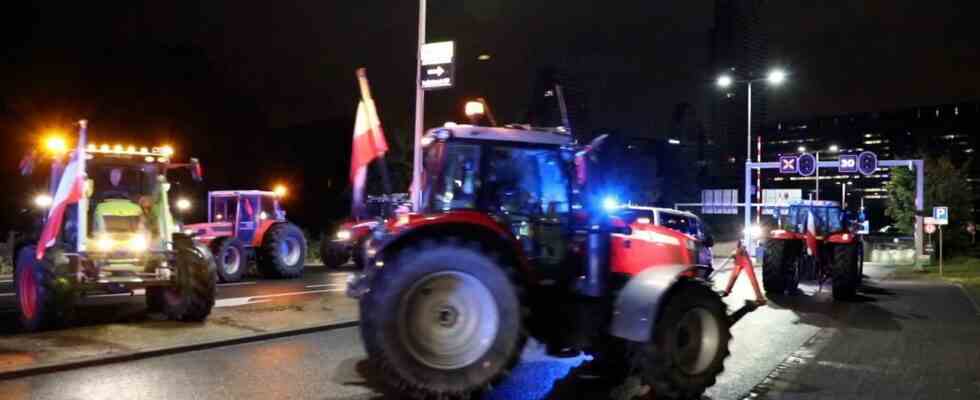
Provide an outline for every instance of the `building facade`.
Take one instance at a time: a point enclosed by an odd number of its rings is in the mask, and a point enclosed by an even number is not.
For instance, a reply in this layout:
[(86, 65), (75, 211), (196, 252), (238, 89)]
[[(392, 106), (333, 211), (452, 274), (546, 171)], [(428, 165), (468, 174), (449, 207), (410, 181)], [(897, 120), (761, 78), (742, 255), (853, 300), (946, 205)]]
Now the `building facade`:
[[(880, 160), (891, 159), (913, 159), (929, 155), (936, 156), (947, 155), (959, 166), (973, 158), (980, 146), (980, 100), (970, 102), (917, 107), (888, 111), (845, 114), (768, 122), (762, 129), (762, 152), (764, 161), (777, 161), (781, 155), (799, 154), (804, 151), (813, 154), (819, 153), (821, 161), (837, 160), (840, 154), (855, 154), (865, 151), (874, 152)], [(800, 188), (804, 198), (812, 197), (827, 200), (842, 200), (842, 192), (847, 204), (854, 210), (862, 203), (874, 214), (881, 214), (888, 196), (884, 186), (890, 178), (889, 168), (881, 168), (870, 176), (840, 173), (836, 169), (824, 168), (820, 172), (818, 193), (816, 176), (807, 177), (770, 171), (763, 172), (762, 188)], [(967, 174), (970, 182), (980, 182), (980, 165), (971, 162)], [(974, 187), (964, 189), (973, 191), (975, 205), (980, 198)]]

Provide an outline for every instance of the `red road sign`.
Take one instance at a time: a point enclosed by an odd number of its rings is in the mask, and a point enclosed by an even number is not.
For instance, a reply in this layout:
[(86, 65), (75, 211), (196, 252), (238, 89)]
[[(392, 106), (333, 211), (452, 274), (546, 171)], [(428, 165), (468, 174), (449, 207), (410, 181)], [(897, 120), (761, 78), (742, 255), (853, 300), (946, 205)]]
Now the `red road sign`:
[(930, 224), (926, 224), (925, 227), (925, 232), (928, 234), (933, 234), (936, 230), (936, 225)]

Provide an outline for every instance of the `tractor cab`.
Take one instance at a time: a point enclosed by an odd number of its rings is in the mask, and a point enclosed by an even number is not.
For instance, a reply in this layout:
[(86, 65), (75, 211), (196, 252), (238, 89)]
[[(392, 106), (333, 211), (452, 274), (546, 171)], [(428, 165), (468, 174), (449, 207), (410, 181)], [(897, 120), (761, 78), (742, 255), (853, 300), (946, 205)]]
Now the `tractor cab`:
[(779, 235), (779, 230), (796, 234), (804, 234), (809, 230), (812, 222), (813, 234), (819, 237), (845, 230), (847, 219), (845, 213), (838, 202), (830, 201), (801, 200), (789, 204), (785, 213), (779, 216), (779, 229), (773, 233)]
[(251, 242), (263, 224), (270, 224), (275, 221), (285, 221), (285, 211), (280, 207), (279, 198), (273, 191), (248, 190), (246, 191), (211, 191), (208, 195), (208, 222), (214, 226), (224, 228), (219, 230), (227, 232), (245, 242)]
[(572, 147), (574, 140), (569, 134), (547, 131), (534, 131), (504, 128), (462, 126), (451, 129), (447, 128), (430, 130), (423, 140), (425, 158), (424, 165), (425, 175), (422, 190), (420, 210), (424, 213), (451, 213), (473, 217), (487, 215), (504, 227), (516, 238), (525, 254), (535, 263), (555, 265), (561, 262), (565, 255), (564, 243), (570, 233), (569, 225), (573, 204), (570, 174), (574, 155)]

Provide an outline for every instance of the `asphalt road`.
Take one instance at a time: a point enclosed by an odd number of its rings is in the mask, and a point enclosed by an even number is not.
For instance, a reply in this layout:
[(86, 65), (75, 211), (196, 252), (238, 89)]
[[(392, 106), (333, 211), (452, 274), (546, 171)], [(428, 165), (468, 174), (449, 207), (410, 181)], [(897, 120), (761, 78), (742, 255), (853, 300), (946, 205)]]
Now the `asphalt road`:
[[(186, 398), (203, 399), (256, 399), (279, 398), (324, 399), (361, 399), (382, 397), (370, 370), (366, 366), (357, 328), (346, 328), (267, 341), (224, 347), (122, 363), (0, 381), (0, 391), (6, 398), (61, 399), (116, 399), (121, 398), (162, 399)], [(726, 362), (726, 371), (706, 394), (710, 399), (740, 399), (750, 394), (753, 388), (828, 322), (833, 315), (853, 311), (854, 304), (831, 302), (826, 289), (818, 293), (816, 287), (806, 287), (803, 294), (785, 302), (775, 302), (744, 315), (733, 328), (732, 355)], [(584, 358), (558, 359), (544, 356), (539, 346), (532, 344), (525, 352), (523, 361), (508, 380), (487, 395), (492, 399), (573, 399), (602, 398), (611, 388), (598, 387), (578, 377), (576, 368)], [(732, 310), (738, 309), (750, 295), (747, 282), (740, 282), (735, 293), (726, 300)], [(868, 265), (865, 273), (874, 279), (884, 275), (889, 268)], [(722, 272), (715, 283), (720, 287), (728, 277)], [(323, 281), (324, 277), (311, 274), (310, 279)], [(303, 287), (314, 283), (304, 278)], [(263, 283), (260, 291), (270, 290)]]

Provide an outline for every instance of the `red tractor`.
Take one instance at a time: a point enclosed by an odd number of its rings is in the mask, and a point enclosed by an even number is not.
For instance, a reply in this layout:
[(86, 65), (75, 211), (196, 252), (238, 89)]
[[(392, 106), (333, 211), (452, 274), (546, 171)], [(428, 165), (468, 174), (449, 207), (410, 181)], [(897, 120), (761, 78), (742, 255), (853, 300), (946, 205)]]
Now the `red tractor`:
[(771, 232), (765, 244), (763, 263), (763, 284), (768, 294), (780, 294), (796, 291), (800, 280), (817, 280), (821, 286), (830, 279), (834, 298), (840, 300), (854, 297), (862, 279), (863, 247), (860, 238), (849, 222), (846, 214), (837, 202), (804, 200), (790, 204), (779, 217), (781, 226)]
[(376, 227), (365, 245), (365, 268), (350, 280), (347, 294), (359, 300), (362, 338), (369, 359), (381, 373), (385, 382), (403, 398), (468, 398), (502, 379), (517, 362), (528, 336), (546, 345), (550, 354), (558, 356), (594, 355), (594, 364), (607, 378), (623, 379), (635, 370), (660, 398), (695, 398), (715, 382), (729, 353), (730, 321), (725, 305), (709, 284), (707, 268), (695, 264), (700, 243), (689, 235), (617, 214), (622, 209), (606, 199), (594, 162), (600, 140), (587, 147), (576, 146), (573, 137), (560, 132), (466, 126), (432, 129), (423, 137), (424, 172), (418, 213), (402, 214)]
[(363, 256), (363, 245), (370, 233), (383, 219), (392, 217), (404, 210), (409, 210), (411, 204), (408, 199), (408, 193), (397, 193), (389, 195), (369, 196), (367, 200), (366, 216), (362, 218), (351, 218), (343, 221), (332, 235), (323, 237), (320, 243), (320, 257), (325, 266), (332, 268), (337, 268), (352, 260), (355, 266), (362, 266)]
[(184, 226), (184, 232), (194, 236), (196, 240), (209, 246), (216, 262), (218, 275), (222, 282), (239, 282), (247, 271), (248, 261), (256, 260), (258, 270), (263, 276), (271, 278), (292, 278), (300, 276), (304, 269), (307, 250), (307, 243), (302, 231), (286, 220), (285, 212), (280, 206), (278, 195), (273, 191), (246, 190), (242, 191), (212, 191), (208, 193), (208, 222)]

